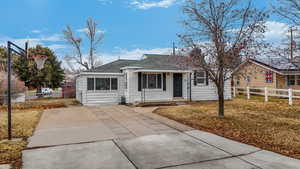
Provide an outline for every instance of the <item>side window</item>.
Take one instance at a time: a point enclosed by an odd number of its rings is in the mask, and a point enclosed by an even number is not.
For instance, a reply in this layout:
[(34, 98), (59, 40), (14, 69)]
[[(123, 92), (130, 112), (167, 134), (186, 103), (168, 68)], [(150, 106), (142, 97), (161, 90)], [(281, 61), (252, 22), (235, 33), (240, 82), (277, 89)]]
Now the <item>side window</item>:
[(157, 88), (160, 88), (158, 89), (162, 88), (162, 79), (161, 74), (157, 74)]
[(118, 79), (116, 78), (111, 78), (111, 90), (118, 90)]
[(297, 75), (296, 79), (297, 77), (297, 85), (300, 85), (300, 75)]
[(201, 85), (206, 83), (206, 73), (202, 71), (203, 72), (197, 72), (196, 74), (196, 78), (197, 84), (200, 84)]
[(287, 76), (288, 80), (288, 85), (295, 85), (295, 75), (289, 75)]
[(265, 79), (266, 83), (273, 83), (273, 72), (271, 71), (266, 71), (265, 75)]
[(94, 78), (87, 78), (87, 90), (94, 90), (95, 89), (94, 86)]
[(128, 87), (127, 77), (127, 73), (125, 73), (124, 80), (124, 88), (127, 89)]
[(236, 85), (239, 86), (240, 86), (240, 77), (237, 77), (236, 80)]
[(245, 80), (249, 83), (251, 82), (251, 76), (247, 76)]

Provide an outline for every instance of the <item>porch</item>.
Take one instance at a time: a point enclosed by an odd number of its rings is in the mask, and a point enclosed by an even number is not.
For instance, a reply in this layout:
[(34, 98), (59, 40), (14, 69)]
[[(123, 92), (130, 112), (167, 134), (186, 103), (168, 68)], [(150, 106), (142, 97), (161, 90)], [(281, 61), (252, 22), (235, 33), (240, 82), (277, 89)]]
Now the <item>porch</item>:
[[(189, 100), (191, 79), (191, 71), (185, 71), (155, 70), (136, 70), (126, 75), (128, 80), (127, 84), (128, 84), (127, 92), (125, 91), (125, 96), (127, 94), (128, 102), (135, 103), (153, 103), (155, 104), (164, 102), (168, 103), (169, 102), (183, 102)], [(135, 87), (134, 84), (138, 84)]]

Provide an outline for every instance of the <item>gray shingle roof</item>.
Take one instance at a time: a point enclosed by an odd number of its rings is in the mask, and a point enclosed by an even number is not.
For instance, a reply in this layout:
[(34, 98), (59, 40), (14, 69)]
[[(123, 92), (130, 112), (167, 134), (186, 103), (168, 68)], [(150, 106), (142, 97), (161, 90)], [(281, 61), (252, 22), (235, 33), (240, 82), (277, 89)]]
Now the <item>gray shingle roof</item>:
[(135, 63), (130, 65), (131, 66), (136, 66), (141, 67), (144, 69), (161, 70), (179, 70), (179, 68), (172, 58), (174, 56), (168, 55), (162, 55), (150, 54), (146, 54), (144, 55), (145, 59), (143, 59)]
[(164, 55), (148, 54), (144, 54), (144, 59), (138, 60), (117, 60), (113, 62), (97, 67), (93, 69), (86, 72), (91, 72), (110, 73), (120, 73), (121, 71), (120, 69), (123, 67), (128, 67), (126, 66), (135, 67), (141, 67), (142, 69), (161, 70), (180, 70), (180, 69), (172, 58), (174, 56), (168, 55)]
[(119, 59), (121, 60), (117, 60), (100, 66), (90, 70), (86, 71), (87, 72), (91, 72), (108, 73), (121, 73), (121, 70), (119, 70), (123, 67), (130, 66), (128, 65), (133, 64), (139, 61), (135, 60), (131, 60)]
[(252, 58), (252, 60), (258, 63), (263, 64), (266, 66), (268, 66), (274, 69), (276, 69), (280, 71), (289, 70), (300, 70), (300, 63), (295, 61), (291, 61), (290, 59), (284, 58), (280, 58), (276, 57), (278, 58), (261, 58), (253, 60)]

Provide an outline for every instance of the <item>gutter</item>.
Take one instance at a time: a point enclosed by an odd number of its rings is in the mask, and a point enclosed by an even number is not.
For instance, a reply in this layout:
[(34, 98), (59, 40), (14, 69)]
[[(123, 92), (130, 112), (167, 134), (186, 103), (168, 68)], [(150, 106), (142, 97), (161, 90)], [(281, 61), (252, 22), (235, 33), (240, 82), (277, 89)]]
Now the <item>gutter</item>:
[(93, 72), (81, 72), (80, 75), (119, 75), (120, 76), (125, 74), (123, 73), (107, 73)]

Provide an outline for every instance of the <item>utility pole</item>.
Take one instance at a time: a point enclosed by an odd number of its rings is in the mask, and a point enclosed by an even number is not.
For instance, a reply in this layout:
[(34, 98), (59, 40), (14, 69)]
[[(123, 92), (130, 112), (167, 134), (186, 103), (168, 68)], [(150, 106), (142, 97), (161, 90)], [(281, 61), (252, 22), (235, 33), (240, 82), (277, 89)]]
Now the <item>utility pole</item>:
[(294, 38), (293, 32), (294, 30), (292, 26), (290, 29), (290, 59), (293, 60), (294, 56), (294, 45), (296, 48), (296, 43), (295, 45), (296, 41), (295, 43)]
[(176, 50), (175, 52), (176, 46), (175, 48), (175, 43), (173, 41), (173, 56), (177, 55), (176, 54)]

